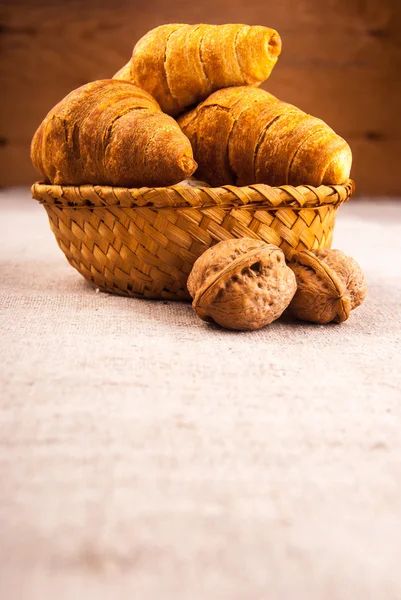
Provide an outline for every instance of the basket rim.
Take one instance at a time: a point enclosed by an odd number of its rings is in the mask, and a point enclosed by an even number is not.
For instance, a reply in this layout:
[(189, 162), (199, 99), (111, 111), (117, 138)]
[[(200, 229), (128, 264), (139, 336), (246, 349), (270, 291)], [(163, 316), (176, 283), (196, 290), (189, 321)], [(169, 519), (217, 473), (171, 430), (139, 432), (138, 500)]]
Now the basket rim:
[(31, 187), (32, 197), (44, 205), (62, 208), (78, 208), (89, 209), (113, 207), (130, 208), (153, 208), (157, 209), (194, 208), (204, 209), (213, 207), (228, 208), (254, 207), (259, 209), (302, 208), (315, 208), (328, 205), (339, 205), (347, 201), (355, 191), (355, 182), (350, 179), (342, 185), (323, 185), (316, 187), (310, 185), (296, 186), (285, 185), (276, 187), (260, 184), (238, 187), (229, 185), (220, 187), (195, 187), (179, 184), (168, 187), (140, 188), (129, 188), (87, 184), (78, 186), (66, 185), (56, 185), (40, 181)]

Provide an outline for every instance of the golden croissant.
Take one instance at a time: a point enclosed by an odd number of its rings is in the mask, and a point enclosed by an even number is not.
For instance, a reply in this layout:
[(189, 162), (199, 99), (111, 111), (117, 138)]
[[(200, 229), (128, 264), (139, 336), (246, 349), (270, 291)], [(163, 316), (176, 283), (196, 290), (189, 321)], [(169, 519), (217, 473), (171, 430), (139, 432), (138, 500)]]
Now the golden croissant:
[(31, 158), (34, 166), (49, 183), (77, 185), (89, 183), (103, 185), (135, 187), (144, 186), (165, 186), (177, 183), (191, 175), (196, 168), (190, 143), (173, 118), (162, 113), (156, 101), (148, 93), (129, 82), (116, 80), (99, 80), (85, 85), (71, 92), (49, 112), (33, 137), (31, 148)]
[(281, 51), (281, 38), (275, 30), (261, 26), (251, 26), (239, 24), (215, 25), (200, 24), (196, 25), (176, 24), (167, 24), (153, 29), (138, 41), (134, 48), (131, 60), (114, 75), (115, 78), (129, 80), (147, 91), (155, 97), (163, 111), (171, 115), (175, 116), (191, 105), (196, 104), (209, 96), (215, 90), (236, 85), (259, 85), (269, 77)]
[(309, 115), (292, 105), (281, 101), (266, 91), (256, 88), (240, 86), (219, 90), (211, 95), (202, 103), (178, 119), (181, 128), (192, 144), (195, 159), (199, 166), (196, 176), (207, 180), (211, 185), (218, 186), (227, 184), (246, 185), (261, 183), (277, 186), (286, 184), (301, 185), (342, 184), (349, 178), (352, 160), (351, 150), (346, 141), (335, 133), (324, 121)]

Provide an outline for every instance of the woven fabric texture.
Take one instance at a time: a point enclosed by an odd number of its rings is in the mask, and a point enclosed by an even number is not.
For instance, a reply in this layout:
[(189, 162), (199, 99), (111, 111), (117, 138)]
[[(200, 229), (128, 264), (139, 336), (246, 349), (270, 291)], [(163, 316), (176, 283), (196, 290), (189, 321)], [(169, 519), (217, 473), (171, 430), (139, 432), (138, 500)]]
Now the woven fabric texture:
[(401, 315), (401, 202), (352, 200), (339, 208), (333, 244), (356, 258), (366, 273), (369, 292), (365, 303), (342, 325), (316, 326), (282, 319), (255, 333), (224, 332), (198, 320), (188, 303), (143, 300), (98, 293), (67, 263), (50, 230), (46, 213), (26, 190), (0, 193), (0, 386), (0, 598), (7, 600), (124, 600), (131, 598), (142, 600), (401, 600), (401, 507)]

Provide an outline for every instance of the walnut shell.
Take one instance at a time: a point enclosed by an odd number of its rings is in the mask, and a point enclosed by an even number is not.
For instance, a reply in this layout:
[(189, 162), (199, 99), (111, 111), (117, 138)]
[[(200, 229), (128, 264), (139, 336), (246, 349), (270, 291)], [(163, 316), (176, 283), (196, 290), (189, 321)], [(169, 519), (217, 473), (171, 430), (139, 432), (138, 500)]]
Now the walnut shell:
[(298, 319), (312, 322), (325, 324), (331, 322), (339, 323), (348, 319), (350, 312), (361, 304), (366, 297), (367, 289), (363, 273), (356, 261), (339, 250), (322, 249), (313, 251), (303, 251), (293, 256), (289, 266), (295, 274), (297, 282), (297, 291), (289, 306), (289, 312)]
[(209, 249), (195, 262), (187, 283), (188, 289), (193, 299), (193, 307), (200, 318), (206, 321), (215, 322), (228, 329), (245, 330), (253, 330), (263, 327), (279, 317), (288, 305), (296, 290), (295, 274), (287, 267), (282, 249), (262, 241), (247, 238), (223, 240)]

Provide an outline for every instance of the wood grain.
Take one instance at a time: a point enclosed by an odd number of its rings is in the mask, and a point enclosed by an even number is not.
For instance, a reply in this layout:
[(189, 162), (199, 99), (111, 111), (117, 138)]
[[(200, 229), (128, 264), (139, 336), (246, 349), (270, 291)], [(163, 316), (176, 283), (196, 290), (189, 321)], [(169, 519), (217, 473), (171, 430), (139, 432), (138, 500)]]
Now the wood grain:
[(0, 39), (2, 58), (0, 65), (0, 162), (0, 185), (31, 184), (37, 177), (29, 158), (29, 144), (34, 131), (50, 108), (71, 90), (91, 80), (109, 77), (127, 61), (136, 40), (151, 28), (165, 22), (200, 22), (223, 23), (227, 21), (272, 26), (280, 32), (283, 42), (283, 52), (270, 80), (263, 86), (274, 94), (323, 119), (350, 142), (354, 155), (353, 175), (359, 193), (380, 194), (401, 194), (401, 171), (395, 163), (401, 151), (401, 119), (399, 113), (401, 85), (398, 75), (401, 68), (400, 3), (396, 0), (344, 0), (321, 2), (317, 0), (283, 0), (279, 3), (269, 5), (259, 0), (246, 7), (238, 0), (232, 3), (209, 0), (189, 6), (185, 1), (179, 0), (172, 4), (162, 0), (150, 0), (145, 4), (139, 0), (106, 2), (90, 0), (84, 3), (69, 0), (10, 0), (0, 10)]

